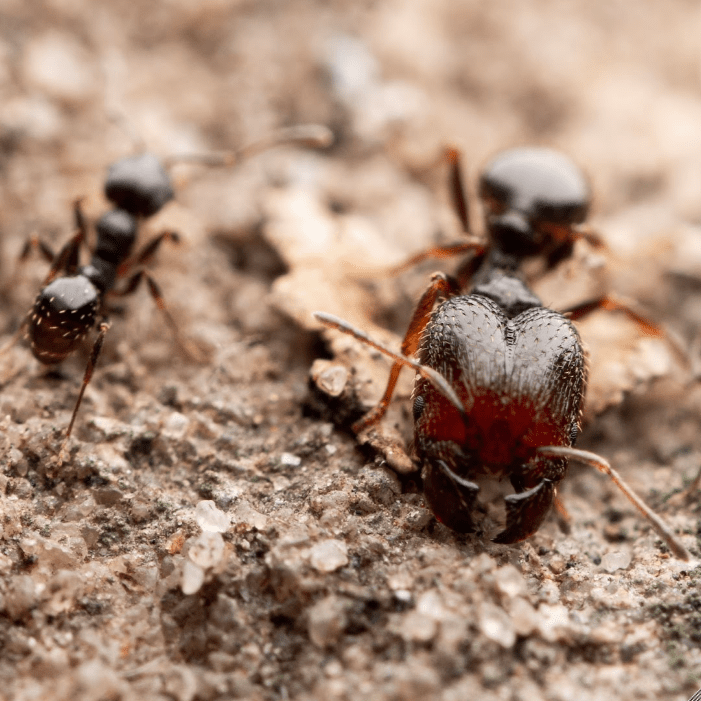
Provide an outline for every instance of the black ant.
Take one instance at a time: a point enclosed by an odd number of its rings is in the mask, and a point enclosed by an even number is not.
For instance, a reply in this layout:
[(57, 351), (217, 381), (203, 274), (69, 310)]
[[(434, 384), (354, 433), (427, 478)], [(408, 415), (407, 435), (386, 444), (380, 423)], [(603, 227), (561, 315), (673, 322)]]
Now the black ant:
[[(386, 391), (376, 408), (352, 426), (357, 433), (377, 423), (386, 412), (402, 367), (409, 366), (418, 372), (412, 397), (414, 426), (413, 452), (422, 468), (424, 494), (437, 519), (459, 533), (476, 532), (477, 478), (509, 479), (516, 493), (506, 496), (506, 526), (493, 540), (498, 543), (515, 543), (530, 537), (539, 529), (555, 500), (557, 484), (565, 477), (569, 459), (584, 462), (609, 475), (680, 559), (688, 560), (689, 553), (659, 516), (650, 510), (602, 457), (573, 448), (580, 431), (586, 376), (586, 362), (579, 335), (571, 320), (598, 308), (621, 308), (647, 328), (648, 322), (606, 296), (580, 305), (566, 316), (544, 306), (523, 279), (522, 267), (527, 258), (542, 258), (549, 269), (571, 255), (577, 238), (587, 238), (597, 245), (599, 239), (576, 228), (586, 218), (590, 200), (588, 183), (576, 165), (559, 152), (540, 148), (517, 148), (502, 153), (489, 164), (481, 176), (479, 193), (486, 210), (487, 242), (474, 241), (424, 253), (413, 260), (469, 249), (474, 253), (455, 278), (437, 272), (417, 306), (398, 355), (344, 321), (323, 313), (314, 314), (319, 321), (383, 352), (394, 360)], [(451, 149), (452, 187), (456, 210), (465, 229), (469, 232), (468, 211), (460, 174), (458, 153)], [(472, 280), (469, 295), (461, 291)]]
[[(89, 332), (97, 325), (98, 334), (93, 344), (78, 396), (58, 457), (58, 465), (66, 459), (66, 448), (85, 390), (91, 379), (109, 327), (105, 306), (106, 295), (123, 296), (134, 293), (144, 279), (153, 298), (180, 343), (189, 355), (199, 360), (199, 351), (181, 337), (176, 324), (166, 307), (159, 285), (144, 268), (165, 240), (178, 241), (178, 234), (170, 230), (159, 234), (131, 258), (140, 223), (155, 214), (174, 197), (174, 189), (167, 168), (154, 154), (142, 153), (121, 159), (110, 167), (105, 182), (105, 195), (115, 208), (101, 216), (95, 226), (97, 237), (95, 248), (87, 265), (79, 265), (79, 252), (87, 237), (87, 224), (79, 201), (75, 203), (76, 233), (55, 256), (46, 244), (35, 237), (28, 241), (20, 255), (20, 260), (25, 259), (33, 247), (38, 247), (44, 257), (51, 262), (51, 267), (31, 310), (17, 333), (3, 351), (19, 339), (26, 328), (33, 354), (42, 364), (51, 365), (58, 364), (75, 351)], [(331, 141), (330, 132), (323, 126), (301, 125), (282, 130), (237, 152), (198, 154), (171, 159), (170, 163), (183, 160), (200, 162), (209, 165), (232, 165), (245, 157), (274, 145), (292, 143), (316, 147), (327, 146)], [(122, 289), (116, 289), (117, 280), (132, 271)]]

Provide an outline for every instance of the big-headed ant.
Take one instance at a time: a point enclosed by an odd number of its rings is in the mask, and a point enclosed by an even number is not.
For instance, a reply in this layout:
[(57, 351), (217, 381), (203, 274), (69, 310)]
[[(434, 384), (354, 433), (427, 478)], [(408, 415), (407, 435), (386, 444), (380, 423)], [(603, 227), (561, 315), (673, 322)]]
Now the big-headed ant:
[[(680, 559), (688, 560), (689, 554), (667, 525), (649, 509), (602, 457), (573, 448), (580, 430), (586, 378), (585, 357), (578, 333), (569, 318), (578, 318), (596, 308), (620, 308), (655, 333), (656, 328), (607, 296), (580, 305), (567, 316), (545, 307), (523, 279), (522, 267), (527, 258), (540, 257), (548, 269), (570, 256), (576, 239), (584, 237), (598, 245), (598, 238), (574, 228), (586, 218), (590, 199), (587, 180), (565, 155), (542, 148), (516, 148), (498, 155), (481, 174), (479, 191), (486, 213), (487, 242), (475, 240), (430, 251), (412, 260), (470, 250), (474, 254), (460, 269), (456, 279), (437, 272), (418, 304), (398, 355), (342, 320), (323, 313), (314, 314), (324, 325), (351, 335), (394, 359), (387, 387), (379, 405), (352, 427), (357, 433), (377, 423), (386, 412), (402, 367), (409, 366), (418, 371), (413, 392), (414, 454), (421, 467), (425, 497), (438, 520), (458, 532), (469, 533), (479, 530), (475, 517), (480, 478), (509, 479), (516, 493), (506, 496), (506, 525), (493, 541), (512, 544), (530, 537), (539, 529), (555, 500), (557, 484), (566, 476), (569, 458), (586, 463), (609, 475)], [(456, 210), (465, 229), (469, 232), (468, 209), (462, 185), (457, 151), (451, 151), (452, 188)], [(461, 291), (472, 280), (469, 295)]]
[[(55, 256), (44, 242), (34, 238), (25, 245), (19, 259), (25, 259), (33, 247), (38, 247), (43, 256), (51, 262), (51, 267), (31, 310), (4, 351), (20, 338), (26, 328), (34, 356), (46, 365), (58, 364), (75, 351), (92, 328), (97, 325), (98, 333), (90, 354), (82, 383), (58, 457), (59, 466), (65, 460), (67, 444), (86, 388), (92, 377), (109, 325), (106, 314), (106, 295), (123, 296), (134, 293), (144, 278), (157, 305), (185, 351), (197, 358), (198, 352), (190, 342), (180, 336), (178, 329), (164, 302), (159, 286), (144, 267), (165, 240), (178, 241), (178, 234), (169, 230), (159, 234), (132, 257), (140, 222), (154, 215), (174, 197), (174, 189), (166, 166), (154, 154), (142, 153), (119, 160), (109, 168), (105, 184), (105, 195), (115, 208), (101, 216), (95, 226), (97, 236), (95, 248), (87, 265), (79, 265), (80, 249), (87, 239), (87, 224), (78, 200), (75, 206), (76, 233)], [(314, 147), (328, 146), (332, 138), (328, 128), (316, 125), (301, 125), (279, 131), (236, 152), (197, 154), (171, 159), (169, 163), (186, 160), (212, 165), (232, 166), (243, 158), (275, 145), (292, 143)], [(116, 288), (117, 280), (129, 274), (121, 289)]]

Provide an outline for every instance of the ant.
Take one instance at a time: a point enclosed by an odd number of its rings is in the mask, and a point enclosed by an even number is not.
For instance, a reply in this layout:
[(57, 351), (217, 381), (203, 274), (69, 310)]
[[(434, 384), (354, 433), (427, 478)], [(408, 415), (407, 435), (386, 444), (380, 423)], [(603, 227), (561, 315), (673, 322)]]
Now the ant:
[[(386, 412), (402, 367), (409, 366), (417, 372), (412, 398), (414, 429), (413, 452), (422, 469), (424, 494), (437, 519), (460, 534), (479, 531), (475, 517), (479, 488), (475, 478), (509, 479), (516, 493), (506, 496), (506, 525), (493, 542), (509, 544), (524, 540), (538, 531), (556, 499), (557, 485), (565, 478), (570, 458), (586, 463), (607, 474), (647, 519), (677, 557), (687, 561), (690, 555), (663, 520), (650, 510), (603, 457), (574, 448), (581, 426), (587, 370), (582, 343), (572, 321), (598, 308), (621, 309), (655, 334), (659, 329), (608, 296), (583, 303), (565, 314), (546, 308), (524, 280), (522, 266), (529, 258), (541, 258), (548, 270), (572, 255), (575, 241), (582, 237), (600, 246), (599, 238), (575, 228), (585, 220), (590, 204), (589, 185), (578, 167), (563, 154), (546, 148), (516, 148), (503, 152), (487, 165), (480, 179), (479, 194), (485, 208), (486, 242), (472, 240), (455, 246), (433, 249), (411, 261), (469, 250), (474, 255), (462, 265), (456, 278), (437, 272), (419, 301), (398, 354), (341, 319), (319, 312), (314, 315), (322, 324), (352, 336), (394, 360), (385, 393), (377, 406), (352, 426), (356, 434), (376, 424)], [(469, 232), (468, 209), (460, 174), (459, 153), (449, 149), (453, 201), (465, 231)], [(461, 292), (472, 281), (468, 295)]]
[[(58, 456), (58, 466), (65, 462), (67, 445), (86, 389), (91, 379), (109, 327), (106, 312), (106, 295), (125, 296), (136, 292), (142, 280), (146, 281), (151, 295), (179, 343), (190, 356), (199, 359), (201, 353), (180, 335), (177, 325), (166, 306), (159, 285), (144, 268), (165, 240), (179, 241), (178, 233), (171, 231), (162, 232), (144, 246), (142, 250), (132, 257), (140, 223), (160, 211), (175, 195), (171, 179), (165, 164), (152, 154), (146, 152), (120, 159), (109, 168), (104, 187), (106, 197), (115, 207), (100, 217), (95, 226), (96, 244), (88, 264), (79, 266), (80, 247), (86, 242), (88, 228), (79, 200), (73, 205), (77, 231), (56, 256), (45, 243), (32, 236), (19, 256), (22, 262), (35, 246), (52, 265), (32, 308), (15, 335), (0, 353), (4, 352), (20, 338), (26, 328), (33, 354), (42, 364), (51, 365), (60, 363), (75, 351), (90, 331), (97, 326), (97, 335), (91, 350), (80, 389)], [(236, 152), (194, 154), (171, 159), (168, 165), (178, 161), (191, 161), (213, 166), (231, 166), (243, 158), (276, 145), (293, 143), (313, 147), (328, 146), (332, 139), (330, 130), (318, 125), (300, 125), (281, 130)], [(132, 272), (120, 290), (116, 288), (118, 279)]]

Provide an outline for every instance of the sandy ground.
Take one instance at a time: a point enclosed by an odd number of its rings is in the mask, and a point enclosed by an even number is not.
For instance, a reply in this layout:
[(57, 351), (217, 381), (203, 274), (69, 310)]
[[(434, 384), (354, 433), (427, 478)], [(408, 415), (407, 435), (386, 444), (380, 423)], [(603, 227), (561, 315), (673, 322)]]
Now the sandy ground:
[[(173, 167), (178, 198), (142, 227), (143, 240), (168, 227), (180, 231), (182, 243), (162, 246), (152, 270), (184, 335), (207, 353), (202, 363), (183, 354), (145, 289), (119, 302), (70, 444), (70, 460), (59, 471), (54, 463), (86, 363), (87, 349), (48, 374), (21, 343), (0, 357), (0, 699), (27, 701), (208, 701), (217, 699), (570, 701), (626, 698), (685, 701), (701, 686), (701, 568), (675, 559), (611, 484), (587, 469), (573, 466), (561, 494), (573, 521), (567, 534), (553, 517), (528, 542), (512, 547), (455, 535), (436, 522), (424, 504), (414, 475), (395, 474), (385, 459), (336, 426), (345, 418), (309, 393), (309, 371), (314, 359), (336, 356), (369, 402), (382, 390), (387, 361), (313, 324), (312, 310), (334, 311), (396, 345), (431, 271), (455, 265), (430, 263), (393, 278), (388, 269), (437, 241), (460, 235), (448, 202), (443, 148), (450, 143), (462, 149), (470, 192), (484, 160), (501, 148), (530, 142), (564, 149), (586, 170), (595, 193), (591, 224), (608, 243), (605, 252), (586, 249), (537, 287), (547, 304), (562, 308), (602, 286), (634, 299), (690, 345), (701, 323), (701, 9), (681, 0), (645, 4), (530, 1), (516, 4), (430, 0), (371, 2), (176, 0), (160, 3), (4, 0), (0, 8), (0, 332), (7, 341), (29, 308), (47, 269), (37, 255), (20, 267), (15, 262), (26, 238), (36, 232), (57, 250), (73, 231), (72, 201), (81, 196), (91, 221), (107, 208), (101, 190), (108, 165), (144, 146), (160, 156), (240, 147), (289, 124), (315, 122), (331, 127), (336, 143), (326, 150), (280, 147), (231, 168)], [(701, 467), (701, 392), (668, 348), (616, 314), (597, 314), (580, 326), (591, 357), (592, 374), (582, 447), (603, 454), (673, 526), (695, 559), (701, 556), (698, 496), (673, 500)], [(407, 376), (386, 424), (404, 446), (410, 432)]]

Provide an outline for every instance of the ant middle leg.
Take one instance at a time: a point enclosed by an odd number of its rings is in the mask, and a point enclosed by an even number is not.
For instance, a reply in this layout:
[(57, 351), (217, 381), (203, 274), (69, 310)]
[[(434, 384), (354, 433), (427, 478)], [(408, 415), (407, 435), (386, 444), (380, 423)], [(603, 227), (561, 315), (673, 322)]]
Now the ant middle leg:
[[(178, 343), (183, 350), (193, 361), (200, 363), (205, 361), (205, 357), (202, 351), (189, 339), (182, 334), (178, 325), (167, 306), (160, 287), (153, 277), (146, 270), (140, 269), (129, 278), (124, 288), (119, 291), (111, 290), (110, 295), (121, 297), (133, 294), (138, 288), (142, 280), (145, 280), (152, 298)], [(159, 245), (161, 239), (167, 235), (163, 234), (158, 241)]]
[(485, 241), (472, 236), (469, 218), (469, 206), (465, 191), (460, 164), (461, 158), (459, 150), (450, 146), (446, 151), (446, 155), (450, 168), (449, 183), (452, 207), (460, 223), (463, 232), (471, 238), (467, 240), (430, 248), (419, 253), (392, 269), (391, 274), (398, 274), (405, 271), (426, 260), (448, 258), (467, 253), (471, 253), (481, 262), (486, 252)]
[(693, 368), (693, 364), (690, 351), (680, 339), (671, 331), (651, 320), (643, 314), (635, 309), (633, 303), (607, 295), (602, 296), (580, 303), (561, 312), (573, 321), (581, 320), (596, 310), (615, 311), (621, 312), (634, 322), (645, 336), (661, 338), (665, 339), (683, 365), (688, 368)]

